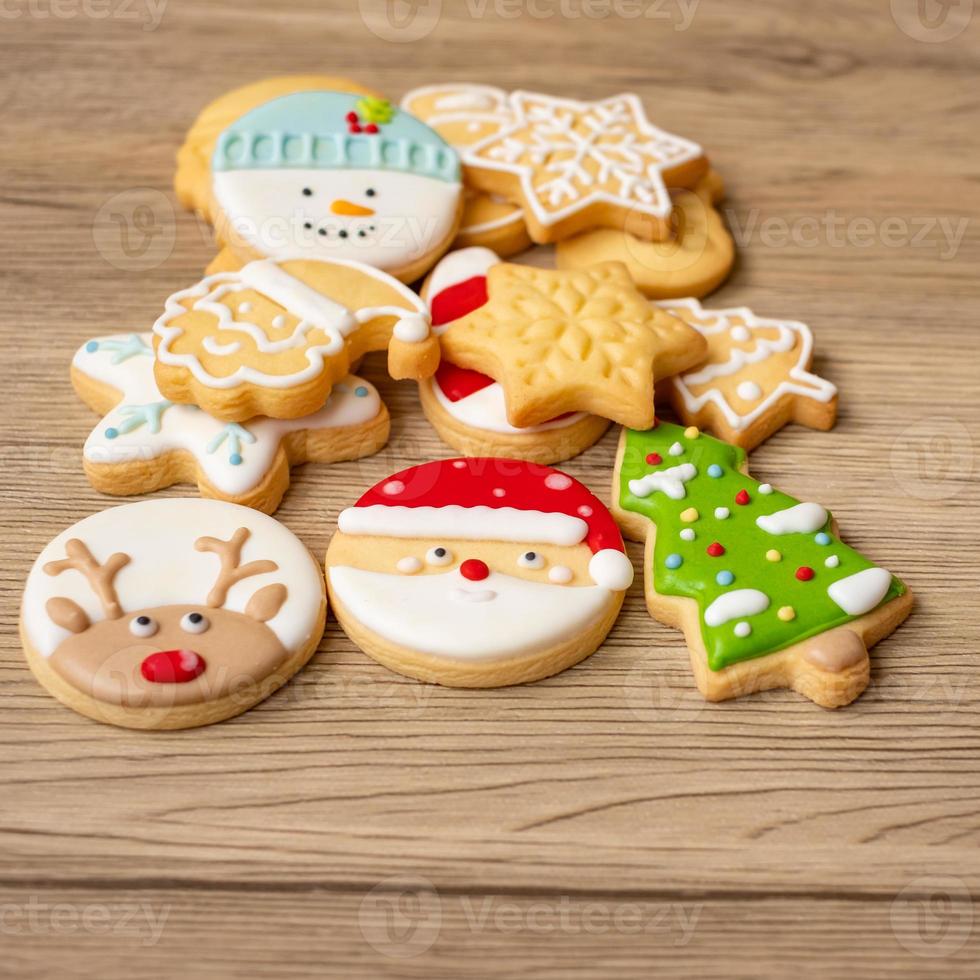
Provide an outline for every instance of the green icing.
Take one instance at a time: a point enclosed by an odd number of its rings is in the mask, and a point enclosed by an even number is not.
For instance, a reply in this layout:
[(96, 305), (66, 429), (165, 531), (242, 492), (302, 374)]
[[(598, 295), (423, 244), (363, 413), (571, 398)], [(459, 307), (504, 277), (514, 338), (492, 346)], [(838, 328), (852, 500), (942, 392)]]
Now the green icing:
[[(844, 611), (828, 594), (828, 585), (875, 565), (829, 533), (830, 514), (821, 532), (770, 533), (757, 526), (756, 518), (795, 506), (800, 501), (776, 490), (766, 494), (759, 492), (760, 483), (738, 471), (746, 459), (743, 450), (701, 433), (689, 439), (681, 426), (660, 422), (654, 429), (643, 431), (628, 430), (620, 474), (619, 503), (624, 510), (642, 515), (657, 526), (652, 572), (657, 593), (694, 598), (698, 602), (702, 634), (709, 667), (713, 670), (779, 650), (857, 618)], [(740, 589), (756, 589), (771, 600), (765, 611), (740, 615), (714, 627), (705, 623), (704, 612), (719, 596)], [(658, 488), (645, 497), (632, 494), (629, 482), (687, 463), (694, 465), (697, 474), (683, 483), (683, 496), (675, 500)], [(905, 586), (894, 576), (882, 603), (905, 593)], [(816, 573), (809, 581), (798, 580), (795, 571), (805, 565)], [(792, 606), (796, 618), (786, 622), (776, 615), (781, 607)], [(701, 516), (692, 523), (683, 522), (680, 515), (693, 506)], [(725, 547), (725, 554), (712, 558), (706, 550), (714, 541)], [(734, 630), (737, 623), (748, 623), (752, 632), (739, 637)], [(751, 498), (744, 506), (735, 502), (736, 495), (744, 489)], [(774, 548), (783, 555), (779, 562), (768, 561), (765, 554)], [(720, 571), (734, 576), (729, 584), (718, 583)], [(717, 507), (729, 508), (726, 520), (714, 516)], [(721, 476), (711, 477), (708, 472), (712, 464), (721, 468)], [(680, 533), (691, 528), (697, 537), (685, 541)], [(655, 464), (646, 462), (650, 454), (660, 454), (662, 462)], [(824, 560), (835, 555), (840, 563), (831, 569)], [(683, 453), (670, 455), (673, 444), (679, 444)], [(826, 534), (830, 543), (817, 543)]]

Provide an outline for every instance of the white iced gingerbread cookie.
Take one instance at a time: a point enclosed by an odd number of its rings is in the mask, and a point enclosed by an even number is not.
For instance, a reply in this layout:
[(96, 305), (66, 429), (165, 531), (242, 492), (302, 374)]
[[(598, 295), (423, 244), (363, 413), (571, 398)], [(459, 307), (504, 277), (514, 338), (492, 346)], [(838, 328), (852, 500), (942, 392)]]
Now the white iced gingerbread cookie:
[(556, 470), (515, 460), (480, 458), (433, 461), (402, 471), (376, 485), (341, 514), (326, 556), (328, 586), (335, 614), (350, 638), (371, 656), (391, 669), (423, 680), (461, 687), (491, 687), (531, 681), (562, 671), (597, 650), (614, 623), (634, 574), (619, 532), (606, 507), (581, 483)]
[(195, 406), (178, 404), (163, 398), (154, 380), (152, 335), (131, 333), (98, 338), (86, 342), (74, 355), (71, 372), (73, 385), (84, 402), (104, 416), (87, 439), (82, 453), (85, 472), (94, 487), (104, 493), (126, 495), (149, 492), (180, 482), (197, 483), (201, 494), (273, 513), (290, 483), (290, 466), (308, 462), (333, 462), (364, 457), (378, 451), (387, 440), (390, 418), (373, 385), (353, 374), (334, 386), (323, 409), (299, 419), (274, 419), (260, 416), (244, 422), (221, 422)]
[(210, 724), (241, 713), (283, 685), (313, 654), (323, 633), (326, 607), (322, 574), (305, 546), (282, 524), (254, 510), (217, 500), (169, 499), (128, 504), (91, 515), (61, 533), (46, 546), (29, 572), (22, 603), (21, 634), (28, 663), (40, 683), (61, 702), (95, 720), (130, 728), (175, 729)]
[[(426, 122), (458, 150), (462, 149), (497, 133), (514, 122), (506, 91), (493, 86), (467, 83), (445, 83), (422, 86), (407, 93), (402, 100), (402, 108)], [(478, 246), (490, 248), (500, 256), (506, 257), (528, 248), (532, 243), (525, 224), (522, 208), (497, 195), (466, 188), (462, 221), (454, 245), (456, 249)]]
[[(609, 426), (608, 420), (583, 412), (571, 412), (523, 429), (509, 424), (503, 386), (487, 375), (442, 360), (436, 374), (420, 383), (420, 399), (426, 416), (446, 443), (465, 455), (474, 456), (492, 455), (524, 459), (543, 464), (559, 462), (579, 454), (597, 441)], [(501, 260), (492, 250), (475, 246), (449, 253), (440, 260), (423, 285), (422, 294), (430, 309), (434, 334), (439, 335), (453, 322), (485, 303), (487, 298), (486, 273)]]

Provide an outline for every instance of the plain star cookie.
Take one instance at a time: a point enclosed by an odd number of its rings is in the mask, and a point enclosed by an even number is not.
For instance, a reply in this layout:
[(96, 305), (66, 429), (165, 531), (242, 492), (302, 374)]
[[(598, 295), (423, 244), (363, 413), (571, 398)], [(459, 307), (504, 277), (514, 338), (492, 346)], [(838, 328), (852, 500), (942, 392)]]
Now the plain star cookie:
[(753, 448), (791, 421), (819, 430), (829, 430), (835, 423), (838, 399), (836, 386), (809, 371), (814, 356), (811, 330), (801, 322), (761, 318), (745, 307), (714, 310), (705, 310), (695, 298), (661, 303), (662, 307), (700, 332), (709, 346), (706, 360), (694, 368), (669, 379), (665, 387), (677, 415), (685, 424), (708, 428), (719, 437), (746, 450)]
[(653, 424), (654, 381), (681, 371), (704, 359), (707, 347), (699, 332), (657, 307), (639, 292), (621, 263), (609, 262), (584, 270), (548, 270), (503, 263), (491, 267), (487, 274), (488, 300), (483, 306), (447, 325), (439, 339), (444, 357), (457, 366), (485, 373), (500, 382), (505, 394), (508, 423), (519, 428), (540, 424), (566, 412), (586, 412), (641, 429)]
[(700, 145), (659, 129), (647, 120), (642, 104), (634, 94), (624, 94), (594, 102), (583, 102), (516, 90), (508, 97), (515, 121), (509, 127), (463, 150), (467, 183), (480, 190), (499, 194), (522, 206), (530, 237), (537, 243), (554, 242), (594, 227), (609, 227), (627, 231), (641, 239), (656, 240), (669, 236), (672, 205), (668, 188), (690, 188), (709, 167)]
[(351, 364), (370, 351), (387, 349), (389, 373), (395, 378), (420, 380), (433, 374), (439, 361), (439, 342), (430, 335), (428, 311), (418, 296), (391, 276), (364, 264), (334, 259), (298, 258), (254, 260), (236, 270), (214, 272), (192, 287), (173, 294), (153, 327), (156, 383), (167, 400), (194, 404), (224, 421), (244, 421), (256, 415), (298, 419), (322, 408), (334, 384), (349, 373)]
[[(408, 92), (401, 101), (402, 108), (426, 122), (460, 152), (466, 147), (498, 133), (513, 123), (514, 119), (506, 91), (492, 86), (466, 83), (446, 83), (419, 87)], [(477, 246), (491, 248), (498, 256), (506, 257), (528, 248), (532, 243), (524, 221), (523, 210), (500, 196), (465, 188), (462, 220), (453, 248), (458, 249)]]
[(106, 494), (127, 495), (150, 492), (177, 483), (196, 483), (202, 496), (222, 499), (271, 513), (278, 507), (290, 481), (290, 467), (308, 462), (326, 463), (359, 458), (375, 453), (388, 441), (389, 415), (373, 385), (353, 375), (334, 385), (325, 405), (310, 416), (285, 420), (257, 417), (242, 423), (219, 421), (197, 407), (174, 403), (162, 397), (154, 379), (151, 333), (98, 337), (83, 344), (74, 356), (70, 375), (76, 392), (89, 407), (104, 415), (87, 439), (83, 451), (83, 467), (93, 487)]
[[(221, 108), (207, 108), (180, 156), (191, 161), (178, 169), (178, 194), (211, 220), (220, 244), (229, 246), (242, 262), (263, 257), (303, 256), (358, 261), (383, 270), (407, 283), (424, 274), (455, 238), (463, 208), (460, 160), (455, 150), (424, 122), (375, 95), (351, 93), (352, 83), (340, 82), (340, 91), (325, 91), (317, 86), (284, 94), (282, 78), (267, 81), (268, 95), (259, 102), (262, 83), (249, 88), (248, 95), (219, 100)], [(206, 171), (198, 165), (202, 146), (213, 147)], [(216, 119), (228, 122), (220, 132), (213, 134)], [(239, 106), (242, 114), (228, 119)]]
[[(434, 376), (419, 383), (420, 399), (424, 413), (444, 441), (458, 451), (469, 456), (501, 456), (548, 464), (571, 458), (595, 443), (609, 426), (608, 420), (583, 412), (571, 412), (523, 429), (511, 425), (508, 420), (503, 385), (481, 372), (462, 368), (443, 358)], [(449, 253), (436, 265), (423, 286), (421, 294), (429, 306), (434, 334), (440, 336), (449, 324), (483, 305), (487, 298), (486, 273), (501, 260), (491, 250), (475, 246)]]
[(748, 476), (746, 456), (743, 450), (688, 428), (662, 422), (646, 432), (623, 430), (613, 484), (613, 511), (628, 537), (647, 541), (644, 560), (646, 600), (652, 617), (684, 631), (697, 686), (707, 700), (718, 701), (762, 690), (790, 687), (826, 708), (851, 703), (868, 685), (870, 665), (867, 649), (893, 631), (909, 614), (913, 596), (902, 582), (838, 540), (830, 514), (820, 504), (799, 501)]
[(221, 501), (196, 499), (166, 499), (128, 504), (91, 515), (61, 533), (44, 548), (31, 569), (24, 590), (20, 628), (27, 661), (36, 678), (55, 698), (91, 719), (128, 728), (179, 729), (214, 723), (245, 711), (283, 685), (314, 653), (324, 630), (326, 606), (323, 576), (306, 547), (282, 524), (254, 510)]
[(634, 574), (619, 532), (608, 510), (587, 488), (562, 472), (518, 461), (486, 458), (434, 461), (399, 472), (375, 486), (341, 514), (326, 556), (327, 585), (336, 616), (352, 641), (385, 666), (418, 679), (459, 687), (492, 687), (532, 681), (558, 673), (596, 651), (612, 627)]

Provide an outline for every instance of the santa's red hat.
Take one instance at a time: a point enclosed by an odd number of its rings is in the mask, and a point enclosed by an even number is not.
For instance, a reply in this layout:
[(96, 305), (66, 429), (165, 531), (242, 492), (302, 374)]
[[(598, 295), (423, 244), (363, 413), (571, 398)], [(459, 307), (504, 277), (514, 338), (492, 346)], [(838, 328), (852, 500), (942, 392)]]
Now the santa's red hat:
[(343, 533), (408, 538), (451, 538), (562, 545), (587, 544), (593, 553), (589, 566), (590, 576), (597, 585), (620, 592), (632, 583), (633, 567), (625, 553), (622, 537), (608, 509), (584, 485), (558, 470), (522, 461), (496, 458), (468, 458), (430, 462), (401, 471), (378, 483), (338, 517), (338, 528)]

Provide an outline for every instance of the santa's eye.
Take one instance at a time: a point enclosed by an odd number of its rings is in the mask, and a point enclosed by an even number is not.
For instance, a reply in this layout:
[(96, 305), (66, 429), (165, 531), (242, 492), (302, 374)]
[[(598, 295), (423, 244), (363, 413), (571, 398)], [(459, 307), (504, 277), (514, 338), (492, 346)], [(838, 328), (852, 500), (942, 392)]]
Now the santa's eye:
[(365, 193), (367, 197), (372, 197), (376, 196), (376, 192), (374, 188), (368, 188)]
[(302, 189), (302, 194), (307, 197), (312, 196), (313, 192), (311, 188), (307, 187)]
[(181, 618), (180, 623), (181, 629), (188, 633), (197, 634), (202, 633), (208, 629), (210, 625), (210, 621), (200, 613), (194, 612), (186, 614)]
[(145, 615), (140, 615), (131, 620), (129, 625), (130, 631), (133, 635), (143, 638), (147, 638), (155, 634), (158, 629), (158, 623), (152, 617)]
[(446, 547), (435, 547), (428, 550), (426, 554), (426, 562), (431, 565), (436, 566), (446, 566), (453, 562), (453, 555)]
[(532, 551), (528, 551), (519, 556), (517, 563), (520, 567), (530, 569), (539, 569), (543, 568), (545, 564), (545, 557), (539, 553)]

